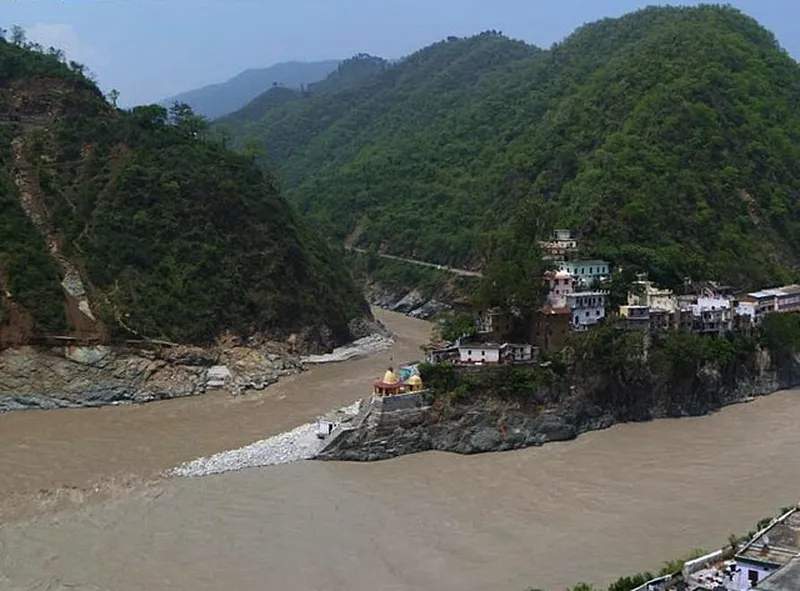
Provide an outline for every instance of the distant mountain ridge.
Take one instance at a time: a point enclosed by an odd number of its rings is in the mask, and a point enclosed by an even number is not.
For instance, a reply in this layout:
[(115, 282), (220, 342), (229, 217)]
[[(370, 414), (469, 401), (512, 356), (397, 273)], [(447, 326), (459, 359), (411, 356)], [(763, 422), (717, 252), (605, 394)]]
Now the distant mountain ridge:
[(314, 62), (305, 62), (295, 61), (280, 63), (264, 68), (249, 69), (226, 81), (183, 92), (163, 100), (158, 104), (168, 107), (176, 102), (189, 104), (196, 113), (212, 119), (224, 116), (241, 108), (276, 84), (285, 88), (297, 89), (324, 79), (337, 68), (341, 60), (325, 60)]

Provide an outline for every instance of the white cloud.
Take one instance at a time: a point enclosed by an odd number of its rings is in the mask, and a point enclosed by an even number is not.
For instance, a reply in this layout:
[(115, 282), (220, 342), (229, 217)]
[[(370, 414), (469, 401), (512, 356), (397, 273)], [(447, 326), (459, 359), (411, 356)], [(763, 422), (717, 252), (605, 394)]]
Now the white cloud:
[(45, 48), (54, 47), (64, 51), (68, 59), (81, 63), (93, 69), (100, 66), (101, 55), (91, 47), (82, 42), (74, 28), (69, 24), (41, 23), (32, 27), (26, 31), (27, 40), (40, 44)]

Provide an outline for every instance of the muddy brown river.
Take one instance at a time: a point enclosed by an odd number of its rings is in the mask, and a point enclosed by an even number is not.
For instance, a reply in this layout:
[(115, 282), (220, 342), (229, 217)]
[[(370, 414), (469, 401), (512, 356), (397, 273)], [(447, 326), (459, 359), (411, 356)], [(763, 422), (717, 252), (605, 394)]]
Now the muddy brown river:
[(784, 392), (702, 418), (625, 425), (540, 448), (476, 456), (427, 453), (371, 464), (304, 462), (193, 479), (153, 480), (158, 472), (196, 457), (243, 445), (306, 422), (324, 411), (360, 398), (391, 357), (397, 362), (416, 359), (429, 331), (429, 324), (388, 313), (380, 315), (401, 337), (393, 349), (364, 359), (317, 368), (279, 383), (256, 397), (209, 396), (138, 406), (71, 411), (25, 412), (0, 416), (0, 495), (5, 524), (0, 525), (0, 590), (171, 591), (352, 590), (516, 590), (537, 586), (554, 591), (581, 580), (602, 584), (630, 572), (654, 568), (695, 548), (713, 549), (723, 544), (730, 533), (746, 533), (757, 520), (800, 498), (800, 408), (796, 392)]

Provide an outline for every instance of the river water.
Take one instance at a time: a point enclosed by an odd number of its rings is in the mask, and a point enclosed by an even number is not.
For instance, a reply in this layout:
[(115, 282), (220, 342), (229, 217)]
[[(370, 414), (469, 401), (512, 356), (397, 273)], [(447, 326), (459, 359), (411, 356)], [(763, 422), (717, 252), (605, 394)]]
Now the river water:
[(694, 548), (715, 549), (732, 533), (746, 533), (757, 520), (798, 499), (800, 488), (800, 409), (795, 392), (781, 393), (705, 417), (619, 426), (572, 441), (512, 452), (473, 456), (427, 453), (371, 464), (305, 462), (194, 479), (152, 480), (155, 473), (187, 460), (251, 442), (308, 421), (321, 412), (359, 398), (393, 355), (396, 363), (416, 359), (430, 328), (426, 323), (387, 313), (380, 315), (401, 337), (391, 351), (344, 364), (325, 366), (286, 380), (257, 396), (234, 399), (221, 395), (122, 408), (18, 413), (0, 416), (0, 492), (7, 522), (0, 526), (0, 589), (25, 590), (321, 590), (517, 590), (537, 586), (555, 591), (581, 580), (604, 583), (630, 572), (653, 568)]

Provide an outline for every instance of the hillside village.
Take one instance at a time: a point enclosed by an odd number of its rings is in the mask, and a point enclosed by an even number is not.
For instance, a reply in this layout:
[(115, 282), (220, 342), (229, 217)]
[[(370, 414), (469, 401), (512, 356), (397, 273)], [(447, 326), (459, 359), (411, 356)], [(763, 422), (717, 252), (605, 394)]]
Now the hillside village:
[(567, 229), (556, 229), (549, 240), (538, 243), (551, 267), (542, 277), (547, 289), (545, 304), (532, 314), (527, 316), (520, 311), (497, 308), (482, 311), (476, 318), (475, 330), (453, 342), (429, 352), (428, 360), (433, 363), (449, 363), (475, 365), (534, 363), (540, 351), (559, 351), (565, 346), (570, 333), (589, 330), (611, 323), (621, 330), (652, 332), (675, 330), (686, 330), (716, 338), (732, 331), (749, 331), (760, 324), (765, 315), (772, 312), (800, 312), (800, 285), (796, 284), (737, 294), (733, 288), (710, 281), (696, 283), (686, 280), (685, 293), (677, 294), (650, 281), (646, 273), (640, 273), (630, 287), (625, 303), (612, 309), (607, 287), (613, 270), (611, 261), (579, 258), (579, 242)]

